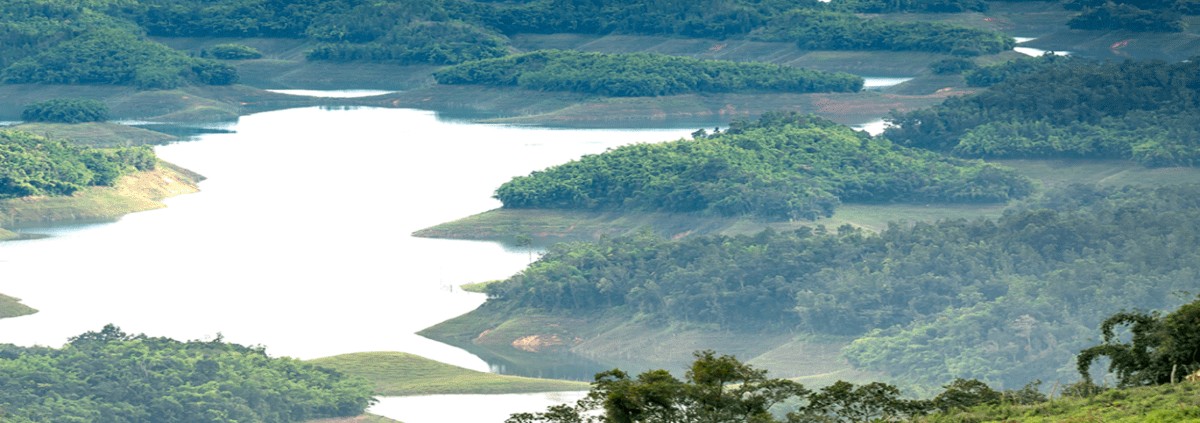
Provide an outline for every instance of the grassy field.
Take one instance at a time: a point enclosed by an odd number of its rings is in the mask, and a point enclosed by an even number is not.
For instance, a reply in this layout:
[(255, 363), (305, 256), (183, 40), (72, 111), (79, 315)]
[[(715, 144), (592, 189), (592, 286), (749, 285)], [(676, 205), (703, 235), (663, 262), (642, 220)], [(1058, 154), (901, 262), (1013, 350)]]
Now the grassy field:
[(448, 394), (501, 394), (558, 391), (579, 391), (589, 389), (588, 383), (500, 375), (475, 371), (446, 364), (410, 354), (397, 352), (371, 352), (348, 354), (311, 360), (312, 364), (333, 369), (346, 374), (363, 377), (373, 383), (378, 395), (393, 396)]
[(1200, 383), (1184, 382), (1180, 384), (1109, 390), (1089, 398), (1060, 397), (1048, 402), (1027, 406), (1007, 405), (978, 407), (971, 410), (930, 417), (920, 421), (931, 423), (968, 422), (1011, 422), (1034, 423), (1069, 422), (1139, 423), (1143, 422), (1178, 423), (1200, 423)]
[(36, 313), (36, 310), (21, 303), (19, 299), (0, 294), (0, 319), (21, 316)]

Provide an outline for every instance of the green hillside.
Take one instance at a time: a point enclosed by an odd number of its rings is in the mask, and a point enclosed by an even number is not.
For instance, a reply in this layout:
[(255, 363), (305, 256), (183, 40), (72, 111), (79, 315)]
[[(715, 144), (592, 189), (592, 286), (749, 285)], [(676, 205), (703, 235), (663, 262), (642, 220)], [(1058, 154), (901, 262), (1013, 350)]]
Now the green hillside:
[(755, 122), (735, 121), (725, 132), (708, 134), (701, 129), (692, 140), (626, 146), (511, 180), (497, 189), (496, 196), (506, 208), (603, 210), (616, 209), (699, 213), (720, 216), (752, 216), (769, 220), (810, 220), (831, 215), (840, 203), (1001, 203), (1028, 195), (1033, 190), (1030, 182), (1007, 169), (978, 162), (960, 161), (916, 149), (904, 148), (821, 118), (794, 114), (770, 113)]
[(410, 354), (397, 352), (364, 352), (309, 360), (308, 363), (335, 370), (344, 374), (365, 379), (371, 383), (377, 395), (392, 396), (454, 394), (489, 394), (587, 390), (588, 384), (580, 382), (508, 376), (470, 370), (442, 363)]

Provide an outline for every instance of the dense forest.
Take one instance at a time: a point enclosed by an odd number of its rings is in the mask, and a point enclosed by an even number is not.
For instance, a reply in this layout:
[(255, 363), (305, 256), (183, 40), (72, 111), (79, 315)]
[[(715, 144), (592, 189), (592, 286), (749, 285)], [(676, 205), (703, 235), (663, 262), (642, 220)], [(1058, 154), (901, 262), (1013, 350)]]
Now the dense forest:
[(226, 85), (237, 81), (237, 73), (231, 66), (212, 60), (196, 58), (140, 36), (137, 26), (124, 20), (102, 13), (107, 2), (98, 1), (86, 2), (17, 0), (0, 4), (0, 81), (7, 83), (97, 84), (132, 85), (144, 88), (169, 88), (185, 84), (203, 84)]
[(121, 175), (136, 171), (154, 169), (157, 159), (149, 147), (131, 147), (108, 149), (100, 149), (78, 146), (65, 141), (48, 139), (44, 137), (17, 130), (0, 130), (0, 199), (36, 195), (69, 195), (87, 186), (111, 186)]
[(97, 100), (87, 99), (53, 99), (29, 104), (22, 111), (22, 120), (29, 122), (47, 122), (68, 123), (101, 122), (108, 119), (108, 108), (104, 103)]
[(736, 121), (724, 132), (709, 134), (698, 132), (693, 140), (625, 146), (511, 180), (496, 190), (496, 197), (508, 208), (628, 209), (699, 213), (726, 216), (748, 215), (771, 220), (814, 219), (831, 215), (840, 202), (1003, 202), (1029, 194), (1033, 190), (1030, 182), (1012, 171), (979, 162), (962, 161), (933, 153), (899, 146), (818, 117), (789, 113), (768, 113), (756, 121)]
[(166, 338), (127, 334), (110, 325), (97, 332), (88, 332), (73, 338), (63, 348), (21, 347), (0, 344), (0, 419), (9, 423), (60, 422), (127, 422), (131, 423), (210, 422), (294, 422), (320, 418), (359, 415), (373, 402), (371, 390), (366, 382), (287, 358), (271, 358), (260, 348), (250, 348), (217, 340), (182, 342)]
[(856, 337), (844, 354), (859, 368), (885, 372), (915, 385), (936, 386), (957, 377), (978, 379), (1001, 386), (1019, 386), (1035, 379), (1058, 380), (1073, 376), (1075, 368), (1063, 361), (1083, 347), (1091, 332), (1109, 314), (1122, 309), (1163, 309), (1180, 303), (1174, 292), (1194, 290), (1200, 264), (1200, 186), (1106, 189), (1076, 186), (1047, 195), (993, 220), (950, 220), (931, 224), (895, 225), (875, 235), (845, 226), (829, 233), (822, 229), (732, 237), (707, 236), (671, 241), (648, 235), (555, 246), (524, 272), (487, 288), (490, 299), (483, 307), (570, 314), (619, 313), (637, 320), (717, 329), (795, 331)]
[(794, 2), (768, 2), (753, 0), (661, 1), (656, 2), (571, 0), (508, 2), (460, 0), (416, 1), (313, 0), (297, 1), (263, 0), (137, 0), (119, 1), (13, 0), (0, 5), (0, 80), (9, 83), (101, 84), (133, 85), (143, 88), (169, 88), (186, 84), (229, 84), (237, 81), (237, 74), (230, 65), (199, 56), (201, 52), (178, 52), (146, 37), (277, 37), (306, 39), (315, 42), (308, 59), (340, 62), (353, 61), (439, 65), (501, 57), (512, 53), (508, 35), (526, 32), (543, 33), (634, 34), (718, 38), (735, 37), (796, 43), (804, 49), (916, 50), (963, 55), (993, 54), (1012, 48), (1014, 40), (998, 33), (944, 24), (912, 23), (865, 17), (856, 12), (931, 12), (981, 9), (979, 0), (947, 0), (934, 2), (883, 2), (867, 0), (829, 4), (813, 0)]
[[(316, 43), (307, 56), (312, 60), (444, 65), (506, 56), (513, 51), (507, 36), (522, 33), (642, 34), (722, 39), (737, 38), (794, 43), (805, 50), (914, 50), (966, 56), (997, 53), (1011, 49), (1015, 41), (1000, 33), (944, 23), (914, 22), (878, 18), (876, 14), (987, 11), (987, 3), (980, 0), (893, 1), (873, 0), (822, 1), (810, 0), (784, 2), (755, 0), (655, 1), (540, 0), (516, 2), (472, 0), (413, 1), (317, 0), (293, 1), (267, 0), (135, 0), (119, 1), (13, 0), (0, 5), (0, 79), (8, 83), (114, 84), (165, 89), (186, 84), (229, 84), (237, 81), (237, 74), (230, 65), (166, 47), (145, 37), (278, 37), (307, 39)], [(1200, 13), (1200, 6), (1189, 0), (1162, 2), (1138, 0), (1065, 0), (1063, 6), (1081, 11), (1069, 24), (1080, 29), (1129, 29), (1139, 31), (1182, 31), (1184, 16)]]
[(1081, 11), (1067, 23), (1073, 29), (1103, 30), (1120, 29), (1143, 32), (1179, 32), (1185, 30), (1184, 16), (1200, 14), (1200, 3), (1193, 0), (1063, 0), (1065, 8)]
[(1012, 38), (999, 34), (943, 23), (915, 22), (896, 22), (878, 19), (865, 19), (857, 15), (809, 9), (795, 9), (779, 15), (751, 34), (751, 38), (767, 41), (780, 41), (795, 42), (801, 49), (820, 50), (882, 50), (939, 52), (963, 56), (973, 56), (998, 53), (1016, 46)]
[(658, 96), (697, 92), (765, 91), (778, 92), (854, 92), (862, 89), (863, 79), (850, 74), (815, 71), (787, 66), (762, 63), (706, 60), (650, 53), (610, 54), (551, 50), (543, 50), (524, 54), (464, 63), (438, 71), (433, 75), (439, 84), (464, 84), (520, 87), (534, 90), (551, 91), (569, 91), (610, 96)]
[(1200, 118), (1200, 60), (1169, 63), (1150, 61), (1096, 62), (1083, 59), (1048, 56), (1035, 59), (1025, 59), (967, 72), (966, 78), (971, 84), (990, 88), (975, 95), (951, 98), (939, 106), (905, 113), (894, 113), (890, 119), (893, 124), (883, 135), (899, 144), (948, 152), (970, 157), (1099, 158), (1131, 159), (1149, 166), (1192, 166), (1200, 164), (1200, 129), (1194, 125)]

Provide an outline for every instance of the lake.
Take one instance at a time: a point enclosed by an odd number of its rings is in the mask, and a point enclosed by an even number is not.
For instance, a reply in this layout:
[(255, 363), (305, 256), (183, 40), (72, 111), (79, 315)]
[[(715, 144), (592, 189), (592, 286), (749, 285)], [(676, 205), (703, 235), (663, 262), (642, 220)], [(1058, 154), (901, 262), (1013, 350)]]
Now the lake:
[[(268, 354), (306, 359), (362, 351), (403, 351), (486, 372), (489, 364), (467, 352), (414, 335), (417, 331), (478, 307), (485, 296), (456, 290), (458, 284), (506, 278), (529, 264), (530, 252), (494, 243), (414, 238), (412, 231), (500, 206), (490, 195), (497, 186), (515, 176), (628, 143), (672, 140), (686, 136), (696, 128), (657, 130), (574, 130), (474, 124), (440, 120), (430, 111), (370, 108), (302, 108), (244, 116), (225, 134), (204, 134), (196, 140), (158, 147), (159, 157), (207, 176), (199, 193), (169, 199), (165, 209), (132, 214), (114, 223), (23, 229), (53, 235), (43, 239), (0, 243), (0, 293), (17, 297), (41, 312), (30, 316), (0, 320), (0, 342), (60, 346), (70, 337), (114, 323), (127, 332), (182, 339), (210, 339), (220, 334), (229, 342), (266, 346)], [(500, 398), (490, 407), (472, 402), (474, 408), (505, 416), (523, 404), (544, 408), (544, 400), (518, 401)], [(415, 408), (388, 406), (405, 400), (386, 400), (379, 411), (409, 423), (444, 421), (393, 411)]]

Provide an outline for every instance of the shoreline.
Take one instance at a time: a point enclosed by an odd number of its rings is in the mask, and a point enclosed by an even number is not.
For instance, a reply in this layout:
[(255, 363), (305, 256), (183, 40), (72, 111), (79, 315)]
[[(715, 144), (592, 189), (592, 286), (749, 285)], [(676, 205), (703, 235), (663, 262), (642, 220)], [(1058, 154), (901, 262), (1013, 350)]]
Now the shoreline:
[[(88, 187), (73, 195), (59, 197), (39, 196), (0, 200), (0, 224), (5, 228), (33, 228), (59, 224), (80, 223), (116, 220), (127, 214), (167, 207), (160, 201), (173, 196), (199, 192), (198, 183), (204, 179), (202, 175), (161, 160), (154, 170), (125, 175), (113, 187)], [(6, 231), (12, 233), (21, 234), (21, 232)]]
[[(936, 104), (950, 96), (969, 93), (959, 77), (946, 79), (924, 75), (896, 87), (852, 94), (696, 94), (647, 98), (607, 98), (568, 93), (550, 93), (513, 89), (430, 86), (422, 73), (430, 69), (374, 65), (363, 67), (366, 74), (327, 83), (327, 87), (369, 88), (353, 84), (384, 75), (394, 79), (381, 85), (401, 86), (400, 92), (365, 98), (337, 99), (285, 95), (245, 85), (226, 87), (191, 87), (174, 90), (141, 92), (124, 87), (0, 86), (0, 96), (12, 99), (10, 107), (0, 107), (0, 121), (12, 114), (16, 104), (34, 97), (81, 91), (83, 96), (95, 96), (111, 104), (116, 115), (124, 119), (143, 119), (184, 124), (217, 121), (231, 121), (248, 114), (285, 108), (318, 106), (412, 108), (432, 110), (442, 117), (480, 123), (589, 128), (682, 126), (711, 127), (713, 123), (751, 117), (768, 110), (791, 110), (820, 114), (849, 125), (877, 119), (891, 110), (904, 110)], [(659, 222), (675, 223), (664, 236), (687, 236), (698, 233), (746, 233), (775, 225), (741, 219), (725, 219), (721, 222), (679, 222), (676, 215), (641, 217), (617, 213), (589, 217), (580, 223), (577, 216), (549, 216), (541, 222), (501, 214), (498, 210), (467, 218), (495, 218), (508, 226), (477, 227), (464, 230), (490, 230), (489, 238), (429, 235), (431, 227), (418, 232), (418, 236), (500, 240), (511, 236), (512, 224), (522, 224), (520, 231), (536, 231), (542, 237), (589, 237), (631, 231)], [(162, 161), (157, 173), (167, 167), (175, 174), (158, 178), (169, 186), (190, 178), (192, 191), (164, 186), (140, 191), (148, 197), (124, 197), (114, 189), (90, 187), (73, 210), (52, 205), (54, 199), (31, 199), (28, 210), (9, 215), (0, 201), (0, 226), (37, 226), (41, 224), (116, 219), (126, 214), (163, 207), (161, 199), (198, 190), (195, 184), (204, 177)], [(260, 70), (248, 83), (273, 88), (296, 88), (307, 83), (302, 80), (285, 81), (271, 75), (282, 74), (334, 78), (351, 72), (358, 64), (338, 65), (267, 59), (244, 65)], [(887, 223), (878, 216), (889, 213), (865, 206), (847, 211), (852, 214), (815, 222), (798, 222), (797, 226), (822, 224), (833, 228), (844, 222), (869, 228)], [(854, 60), (884, 60), (870, 54), (817, 52), (814, 57), (836, 67)], [(949, 208), (914, 205), (903, 215), (925, 217)], [(947, 210), (948, 218), (963, 214), (998, 214), (1001, 207), (987, 210)], [(0, 228), (0, 240), (23, 235)], [(525, 39), (529, 45), (557, 41), (551, 38)], [(154, 185), (153, 177), (138, 178), (139, 183)], [(700, 225), (709, 229), (679, 227), (687, 224)], [(401, 75), (389, 75), (393, 70), (402, 70)], [(43, 221), (32, 216), (44, 212)], [(332, 70), (332, 77), (320, 70)]]
[[(10, 228), (29, 228), (44, 227), (49, 225), (117, 220), (126, 214), (166, 207), (160, 200), (178, 195), (198, 192), (198, 183), (205, 178), (194, 172), (160, 160), (154, 170), (139, 172), (124, 176), (113, 187), (89, 187), (71, 196), (61, 197), (28, 197), (0, 200), (0, 224)], [(37, 313), (36, 309), (16, 298), (0, 294), (0, 319), (17, 317)], [(41, 237), (35, 232), (13, 231), (0, 226), (0, 242), (17, 242)]]

